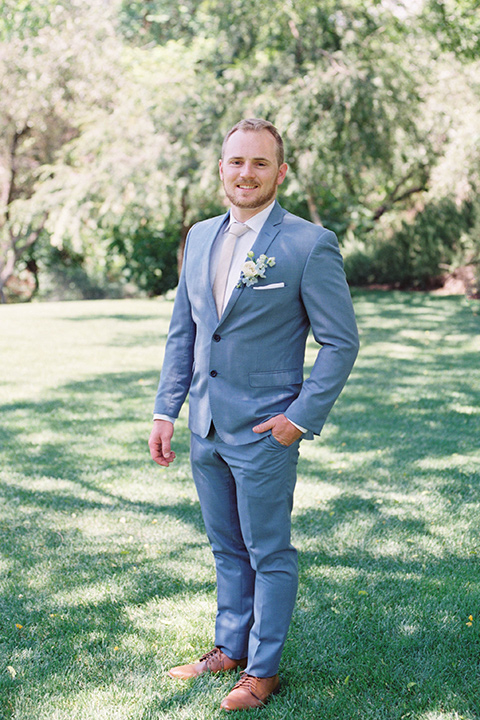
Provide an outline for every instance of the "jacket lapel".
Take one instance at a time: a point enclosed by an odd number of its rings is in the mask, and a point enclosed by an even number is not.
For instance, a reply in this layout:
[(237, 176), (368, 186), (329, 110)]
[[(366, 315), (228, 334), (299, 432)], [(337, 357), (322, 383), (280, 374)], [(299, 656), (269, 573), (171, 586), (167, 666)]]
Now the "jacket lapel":
[(273, 208), (257, 238), (252, 248), (256, 260), (261, 254), (266, 254), (269, 247), (280, 230), (285, 212), (278, 202), (276, 202)]
[[(276, 202), (270, 214), (265, 222), (252, 248), (256, 260), (262, 254), (266, 254), (269, 247), (279, 232), (285, 211), (276, 200)], [(235, 287), (226, 306), (219, 323), (223, 323), (228, 316), (246, 286), (243, 283), (240, 288)], [(213, 294), (210, 291), (214, 308)]]

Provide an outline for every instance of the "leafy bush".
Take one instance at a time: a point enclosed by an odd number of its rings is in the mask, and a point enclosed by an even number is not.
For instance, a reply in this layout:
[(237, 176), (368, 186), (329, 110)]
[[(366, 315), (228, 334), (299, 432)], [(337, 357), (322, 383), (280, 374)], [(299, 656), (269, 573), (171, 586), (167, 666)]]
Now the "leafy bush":
[(402, 227), (394, 233), (391, 239), (378, 247), (375, 260), (378, 282), (397, 284), (401, 287), (414, 286), (426, 289), (436, 283), (443, 274), (455, 264), (461, 264), (466, 260), (464, 250), (464, 238), (471, 227), (473, 222), (471, 205), (466, 203), (460, 209), (449, 197), (429, 204), (422, 211), (418, 213), (412, 223), (402, 222)]
[(103, 256), (76, 252), (67, 241), (62, 248), (52, 247), (48, 233), (44, 233), (41, 239), (24, 257), (16, 275), (18, 279), (30, 275), (29, 282), (20, 287), (15, 300), (26, 301), (34, 297), (39, 300), (68, 300), (101, 299), (109, 297), (121, 297), (123, 293), (122, 288), (124, 281), (120, 275), (107, 272)]
[(427, 289), (438, 285), (442, 276), (449, 270), (476, 260), (480, 254), (480, 242), (474, 229), (477, 212), (471, 203), (464, 203), (460, 208), (448, 197), (428, 204), (410, 223), (403, 221), (401, 227), (387, 240), (379, 238), (378, 234), (372, 237), (371, 243), (367, 250), (366, 243), (356, 243), (346, 254), (345, 265), (349, 282), (354, 285), (364, 285), (374, 283), (386, 284), (401, 288), (414, 287), (421, 289)]
[(129, 236), (119, 228), (115, 228), (109, 250), (118, 254), (123, 265), (123, 274), (126, 280), (132, 282), (141, 290), (153, 296), (162, 294), (175, 287), (178, 281), (177, 262), (177, 250), (179, 242), (179, 227), (167, 224), (160, 230), (151, 228), (148, 224), (137, 227)]
[(374, 253), (373, 248), (357, 238), (350, 238), (342, 242), (342, 253), (344, 257), (344, 263), (345, 271), (349, 284), (355, 286), (365, 286), (376, 282), (376, 273), (374, 263)]

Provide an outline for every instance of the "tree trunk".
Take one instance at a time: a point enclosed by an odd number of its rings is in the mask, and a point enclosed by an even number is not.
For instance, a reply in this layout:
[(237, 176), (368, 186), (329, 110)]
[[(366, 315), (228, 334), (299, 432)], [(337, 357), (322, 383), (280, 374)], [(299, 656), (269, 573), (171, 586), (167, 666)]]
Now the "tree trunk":
[(9, 246), (5, 245), (3, 249), (4, 254), (4, 258), (0, 267), (0, 302), (5, 304), (6, 300), (4, 290), (5, 286), (9, 279), (13, 274), (17, 263), (26, 250), (33, 246), (38, 239), (44, 227), (47, 217), (47, 213), (44, 213), (38, 228), (29, 232), (26, 237), (20, 236), (14, 236), (10, 229), (10, 241)]
[(323, 224), (316, 204), (310, 191), (308, 189), (306, 195), (307, 204), (309, 209), (311, 220), (314, 224), (318, 225), (323, 226)]
[(188, 191), (185, 189), (182, 194), (181, 202), (182, 216), (182, 221), (179, 245), (177, 249), (177, 264), (178, 276), (180, 277), (183, 261), (186, 240), (190, 226), (187, 222), (188, 203), (187, 198)]

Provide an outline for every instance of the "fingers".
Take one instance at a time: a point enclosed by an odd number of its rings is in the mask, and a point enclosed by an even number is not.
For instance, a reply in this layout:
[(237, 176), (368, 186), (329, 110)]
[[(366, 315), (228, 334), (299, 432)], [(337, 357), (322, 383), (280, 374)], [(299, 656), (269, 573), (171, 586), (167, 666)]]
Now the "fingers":
[(253, 430), (256, 433), (261, 433), (273, 428), (275, 426), (275, 422), (276, 418), (272, 418), (254, 427)]
[(167, 457), (162, 450), (162, 446), (159, 444), (154, 446), (150, 446), (150, 453), (153, 460), (158, 464), (164, 467), (168, 467), (170, 463), (174, 460), (176, 456), (174, 452), (170, 451)]
[(170, 456), (171, 452), (171, 446), (170, 439), (163, 439), (162, 444), (162, 452), (163, 456), (167, 461)]
[(175, 454), (171, 449), (171, 440), (173, 433), (173, 424), (167, 421), (157, 420), (155, 422), (148, 442), (151, 456), (155, 463), (167, 468), (172, 461), (176, 458)]
[(275, 416), (267, 421), (258, 425), (253, 428), (253, 432), (260, 433), (271, 429), (273, 437), (282, 445), (289, 446), (301, 436), (302, 432), (282, 414)]

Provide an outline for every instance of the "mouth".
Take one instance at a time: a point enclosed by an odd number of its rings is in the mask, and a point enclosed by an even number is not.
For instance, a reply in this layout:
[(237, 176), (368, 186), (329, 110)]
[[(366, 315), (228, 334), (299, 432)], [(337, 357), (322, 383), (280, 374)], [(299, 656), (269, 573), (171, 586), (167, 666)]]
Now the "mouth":
[(252, 190), (257, 188), (259, 186), (255, 185), (237, 185), (237, 189), (238, 188), (242, 190)]

